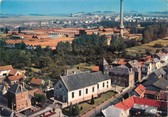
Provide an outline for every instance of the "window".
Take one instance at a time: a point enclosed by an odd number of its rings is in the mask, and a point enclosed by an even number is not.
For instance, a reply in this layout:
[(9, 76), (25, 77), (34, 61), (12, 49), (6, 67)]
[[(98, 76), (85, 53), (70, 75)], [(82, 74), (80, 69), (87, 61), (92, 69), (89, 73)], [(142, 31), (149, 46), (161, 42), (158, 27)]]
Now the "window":
[(99, 89), (99, 84), (97, 84), (97, 89)]
[(107, 89), (108, 87), (108, 80), (107, 82)]
[(86, 89), (86, 94), (88, 94), (88, 89)]
[(79, 96), (81, 96), (81, 89), (79, 92)]
[(94, 92), (94, 87), (92, 87), (92, 92)]
[(103, 88), (105, 84), (104, 83), (103, 81)]
[(72, 98), (74, 98), (74, 92), (72, 92)]
[(62, 86), (63, 85), (59, 84), (59, 88), (62, 88)]

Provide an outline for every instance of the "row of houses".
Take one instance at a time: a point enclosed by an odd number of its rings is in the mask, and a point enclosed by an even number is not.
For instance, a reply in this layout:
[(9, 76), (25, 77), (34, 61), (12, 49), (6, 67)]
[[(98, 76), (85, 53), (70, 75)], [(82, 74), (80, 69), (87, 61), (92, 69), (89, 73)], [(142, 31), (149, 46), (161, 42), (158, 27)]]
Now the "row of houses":
[[(8, 107), (19, 112), (25, 110), (32, 108), (31, 100), (35, 95), (36, 94), (44, 94), (43, 90), (36, 88), (27, 90), (25, 86), (26, 84), (23, 82), (26, 78), (25, 74), (24, 76), (24, 71), (20, 71), (16, 69), (13, 68), (12, 65), (8, 65), (6, 66), (0, 66), (0, 76), (4, 77), (3, 78), (2, 82), (0, 84), (0, 104), (4, 106)], [(37, 86), (37, 87), (44, 84), (45, 83), (44, 80), (37, 78), (32, 78), (29, 84), (31, 85), (29, 86)]]
[(114, 103), (106, 108), (102, 110), (102, 116), (107, 117), (111, 117), (109, 116), (113, 115), (113, 117), (119, 117), (138, 116), (167, 116), (167, 104), (168, 86), (168, 76), (167, 78), (168, 72), (168, 65), (167, 65), (163, 67), (154, 71), (149, 75), (148, 75), (146, 79), (144, 80), (139, 84), (131, 91), (127, 93), (128, 97), (122, 97), (122, 99), (119, 99), (118, 103)]

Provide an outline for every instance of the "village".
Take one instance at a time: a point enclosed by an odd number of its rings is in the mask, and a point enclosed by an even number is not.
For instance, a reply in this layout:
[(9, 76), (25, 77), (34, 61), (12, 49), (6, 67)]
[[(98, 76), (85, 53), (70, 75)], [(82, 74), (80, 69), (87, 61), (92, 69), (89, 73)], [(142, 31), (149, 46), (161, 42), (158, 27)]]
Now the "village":
[[(135, 115), (155, 115), (166, 116), (167, 112), (167, 103), (168, 69), (168, 54), (163, 52), (159, 52), (161, 53), (156, 53), (152, 56), (147, 56), (139, 60), (128, 60), (122, 59), (116, 60), (111, 63), (107, 62), (105, 58), (102, 58), (102, 64), (99, 66), (95, 66), (90, 70), (81, 70), (77, 68), (69, 69), (61, 76), (57, 82), (47, 82), (47, 88), (42, 88), (46, 84), (43, 79), (33, 77), (29, 82), (25, 82), (27, 77), (25, 75), (26, 70), (21, 70), (13, 68), (12, 65), (0, 66), (0, 76), (1, 82), (0, 86), (1, 90), (0, 101), (1, 105), (1, 114), (4, 113), (4, 116), (36, 116), (62, 116), (67, 113), (67, 109), (68, 111), (70, 106), (78, 104), (78, 109), (84, 110), (85, 108), (82, 104), (87, 102), (91, 105), (97, 102), (93, 101), (91, 104), (90, 100), (97, 100), (104, 97), (106, 93), (109, 93), (109, 99), (103, 101), (110, 100), (112, 101), (107, 108), (102, 108), (101, 112), (93, 113), (95, 114), (100, 113), (105, 116), (110, 115), (122, 116)], [(116, 95), (123, 94), (124, 91), (124, 95), (115, 101), (114, 102), (112, 100), (115, 99)], [(80, 116), (87, 116), (87, 112), (82, 112)], [(91, 111), (91, 109), (86, 111)]]
[[(124, 11), (124, 1), (120, 0), (120, 13), (108, 11), (103, 12), (99, 11), (88, 13), (81, 12), (75, 13), (71, 13), (71, 17), (64, 17), (64, 19), (53, 19), (55, 16), (38, 16), (38, 14), (31, 14), (32, 16), (1, 14), (2, 23), (0, 26), (0, 116), (5, 117), (147, 117), (166, 117), (168, 114), (167, 102), (168, 96), (168, 31), (167, 16), (159, 16), (159, 12), (150, 12), (151, 16), (142, 15), (135, 12), (128, 14)], [(152, 13), (157, 15), (152, 16)]]

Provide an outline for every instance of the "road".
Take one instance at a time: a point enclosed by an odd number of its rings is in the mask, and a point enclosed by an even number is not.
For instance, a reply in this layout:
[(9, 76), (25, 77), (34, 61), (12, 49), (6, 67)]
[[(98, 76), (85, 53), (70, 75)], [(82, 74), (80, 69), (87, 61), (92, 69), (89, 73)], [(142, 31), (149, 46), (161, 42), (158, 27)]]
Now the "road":
[(118, 100), (122, 100), (121, 99), (125, 93), (129, 92), (130, 91), (134, 88), (136, 88), (134, 87), (136, 86), (132, 87), (126, 90), (121, 93), (116, 95), (116, 96), (109, 99), (95, 108), (91, 110), (85, 114), (80, 116), (83, 117), (92, 117), (99, 116), (100, 113), (102, 109), (104, 109), (113, 104), (118, 102)]

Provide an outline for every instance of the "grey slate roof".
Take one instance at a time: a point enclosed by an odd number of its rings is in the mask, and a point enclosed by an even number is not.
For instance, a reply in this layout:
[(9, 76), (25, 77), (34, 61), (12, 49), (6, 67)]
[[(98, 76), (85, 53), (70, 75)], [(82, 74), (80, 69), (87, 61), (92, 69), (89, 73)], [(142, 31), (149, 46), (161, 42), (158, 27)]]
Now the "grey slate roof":
[(153, 84), (155, 86), (163, 90), (167, 88), (168, 86), (168, 80), (167, 80), (163, 78), (160, 79)]
[(146, 82), (145, 80), (142, 84), (143, 85), (146, 87), (146, 86), (150, 86), (154, 84), (158, 79), (158, 77), (155, 73), (151, 73), (148, 77)]
[(161, 61), (157, 58), (154, 58), (153, 61), (156, 63)]
[(14, 113), (10, 110), (8, 110), (2, 107), (0, 107), (0, 116), (5, 117), (13, 117)]
[(114, 67), (110, 72), (114, 73), (112, 74), (117, 74), (122, 75), (127, 74), (127, 76), (130, 72), (129, 68), (128, 67), (124, 65), (119, 65), (121, 66)]
[(8, 90), (10, 92), (16, 94), (21, 93), (23, 91), (24, 92), (28, 90), (24, 88), (26, 87), (24, 87), (19, 84), (15, 84), (11, 86)]
[(162, 75), (166, 75), (166, 71), (162, 68), (158, 71), (160, 71)]
[(160, 71), (157, 69), (155, 69), (153, 73), (157, 74), (156, 75), (157, 77), (158, 75), (158, 77), (162, 75)]
[(97, 84), (99, 82), (106, 81), (104, 80), (108, 80), (111, 78), (108, 75), (104, 74), (101, 72), (96, 72), (92, 73), (88, 72), (82, 72), (84, 73), (75, 74), (67, 76), (61, 76), (61, 79), (65, 85), (68, 90), (70, 91), (86, 87)]
[(106, 108), (107, 109), (102, 110), (103, 115), (106, 117), (120, 117), (121, 114), (123, 110), (114, 106), (110, 106)]

